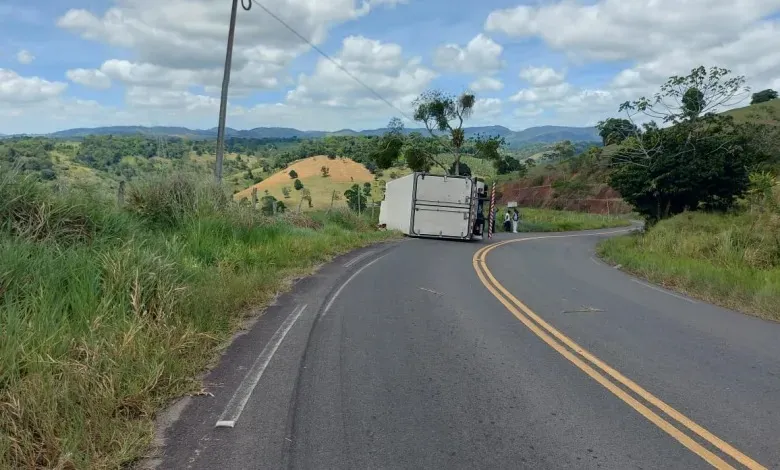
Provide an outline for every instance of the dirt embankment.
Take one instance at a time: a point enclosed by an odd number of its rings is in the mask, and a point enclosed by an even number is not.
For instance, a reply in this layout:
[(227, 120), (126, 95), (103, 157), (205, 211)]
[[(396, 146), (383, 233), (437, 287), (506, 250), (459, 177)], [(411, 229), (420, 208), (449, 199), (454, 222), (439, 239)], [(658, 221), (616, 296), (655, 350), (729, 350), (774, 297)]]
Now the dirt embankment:
[(497, 187), (497, 199), (502, 205), (515, 200), (520, 206), (575, 211), (602, 214), (625, 214), (630, 212), (631, 208), (614, 189), (605, 185), (589, 185), (576, 191), (556, 186), (556, 180), (550, 177), (546, 177), (540, 186), (538, 181), (524, 179), (501, 184)]

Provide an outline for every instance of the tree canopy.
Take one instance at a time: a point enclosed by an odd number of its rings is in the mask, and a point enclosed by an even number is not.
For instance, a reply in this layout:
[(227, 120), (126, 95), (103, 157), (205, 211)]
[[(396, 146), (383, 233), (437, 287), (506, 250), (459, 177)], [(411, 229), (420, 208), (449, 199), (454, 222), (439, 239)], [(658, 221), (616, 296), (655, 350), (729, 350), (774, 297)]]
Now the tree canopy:
[(627, 119), (617, 118), (607, 118), (609, 119), (599, 121), (596, 126), (599, 131), (599, 135), (602, 140), (602, 144), (605, 146), (613, 144), (619, 144), (629, 137), (634, 136), (639, 133), (639, 129), (634, 123)]
[(623, 103), (620, 108), (631, 119), (640, 114), (672, 124), (662, 129), (652, 120), (644, 124), (642, 132), (626, 139), (612, 158), (614, 170), (610, 178), (611, 185), (651, 223), (686, 210), (725, 210), (747, 189), (749, 168), (756, 160), (755, 152), (750, 151), (747, 138), (742, 127), (735, 125), (732, 117), (713, 113), (719, 108), (733, 102), (736, 97), (745, 92), (744, 77), (730, 77), (727, 69), (698, 67), (685, 77), (671, 76), (653, 99), (641, 98), (635, 101)]
[(751, 105), (765, 102), (779, 98), (778, 97), (778, 92), (772, 89), (766, 89), (761, 91), (754, 93), (751, 98)]
[(471, 116), (476, 100), (474, 94), (464, 93), (456, 97), (445, 93), (439, 90), (430, 90), (421, 94), (414, 102), (415, 109), (414, 120), (423, 123), (430, 136), (439, 140), (439, 136), (435, 134), (435, 130), (448, 133), (449, 141), (443, 143), (456, 155), (453, 165), (454, 173), (458, 174), (462, 147), (465, 142), (464, 121)]

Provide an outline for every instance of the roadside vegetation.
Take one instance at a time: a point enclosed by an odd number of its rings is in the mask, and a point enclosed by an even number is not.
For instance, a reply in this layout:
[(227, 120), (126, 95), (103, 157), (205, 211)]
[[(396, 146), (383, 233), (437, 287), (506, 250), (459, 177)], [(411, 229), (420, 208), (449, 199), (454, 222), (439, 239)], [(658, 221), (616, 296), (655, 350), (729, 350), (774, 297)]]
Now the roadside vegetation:
[(60, 192), (5, 168), (0, 173), (0, 430), (0, 468), (118, 468), (143, 455), (153, 436), (153, 416), (171, 399), (199, 389), (195, 378), (251, 309), (265, 305), (294, 278), (311, 272), (317, 265), (346, 250), (394, 236), (374, 230), (375, 222), (345, 210), (305, 214), (279, 213), (274, 217), (233, 202), (221, 189), (187, 174), (128, 184), (123, 207), (118, 209), (116, 199), (71, 189)]
[[(605, 145), (614, 145), (609, 157), (609, 182), (647, 223), (646, 233), (605, 241), (599, 249), (603, 256), (626, 269), (664, 285), (716, 303), (780, 321), (780, 204), (777, 177), (780, 166), (780, 127), (775, 112), (778, 102), (772, 89), (753, 94), (753, 106), (718, 114), (719, 107), (730, 106), (747, 95), (744, 77), (733, 77), (726, 69), (698, 67), (687, 76), (672, 76), (654, 98), (642, 98), (622, 105), (626, 118), (611, 118), (598, 124)], [(640, 114), (653, 119), (640, 127), (634, 124), (634, 118)]]
[(689, 212), (660, 222), (645, 234), (633, 235), (606, 240), (599, 246), (599, 253), (608, 260), (628, 271), (670, 288), (704, 300), (737, 310), (780, 321), (780, 215), (764, 216), (749, 213), (733, 214), (710, 214)]
[[(559, 232), (568, 231), (591, 230), (618, 227), (627, 227), (632, 224), (626, 216), (613, 216), (570, 211), (532, 208), (519, 208), (520, 218), (518, 225), (518, 232)], [(502, 232), (504, 219), (505, 207), (499, 207), (496, 217), (496, 232)]]

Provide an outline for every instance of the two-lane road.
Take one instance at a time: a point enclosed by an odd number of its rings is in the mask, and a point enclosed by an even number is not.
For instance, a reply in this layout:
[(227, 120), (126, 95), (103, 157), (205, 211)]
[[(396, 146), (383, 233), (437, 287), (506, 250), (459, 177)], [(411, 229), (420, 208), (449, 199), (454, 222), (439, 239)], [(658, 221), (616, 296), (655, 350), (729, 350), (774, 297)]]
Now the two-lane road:
[(206, 382), (214, 396), (190, 400), (167, 433), (158, 468), (615, 468), (780, 468), (780, 325), (714, 307), (641, 282), (594, 259), (593, 248), (602, 235), (586, 234), (499, 236), (494, 243), (464, 243), (413, 239), (344, 256), (282, 298), (248, 333), (233, 344)]

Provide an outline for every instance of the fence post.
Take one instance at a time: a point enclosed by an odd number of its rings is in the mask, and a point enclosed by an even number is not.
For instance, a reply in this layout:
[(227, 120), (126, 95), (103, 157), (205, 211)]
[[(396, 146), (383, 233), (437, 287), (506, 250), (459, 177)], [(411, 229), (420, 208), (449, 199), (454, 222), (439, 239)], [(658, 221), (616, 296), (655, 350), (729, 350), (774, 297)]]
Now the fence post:
[(251, 194), (252, 206), (253, 210), (254, 208), (255, 210), (258, 202), (257, 193), (257, 189), (258, 188), (254, 187)]
[(117, 203), (120, 207), (124, 205), (125, 187), (125, 182), (124, 180), (119, 182), (119, 187), (117, 193)]

